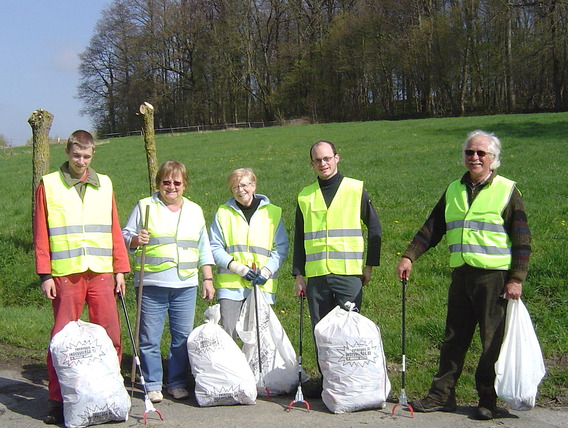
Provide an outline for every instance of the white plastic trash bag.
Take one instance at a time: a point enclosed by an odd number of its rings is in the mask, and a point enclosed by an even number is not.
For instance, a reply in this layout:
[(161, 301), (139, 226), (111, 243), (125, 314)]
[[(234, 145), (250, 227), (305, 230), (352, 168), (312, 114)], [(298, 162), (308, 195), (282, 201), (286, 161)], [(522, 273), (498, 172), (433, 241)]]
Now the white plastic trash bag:
[(204, 314), (207, 319), (206, 323), (194, 329), (188, 338), (187, 344), (189, 359), (193, 376), (196, 384), (195, 389), (196, 400), (200, 406), (208, 406), (246, 404), (255, 404), (257, 393), (255, 378), (244, 355), (235, 342), (218, 323), (220, 319), (220, 304), (208, 307)]
[(352, 308), (348, 311), (338, 306), (317, 323), (314, 331), (319, 363), (323, 378), (322, 400), (329, 410), (334, 413), (344, 413), (367, 409), (384, 408), (391, 388), (388, 377), (380, 330), (376, 324), (362, 315), (352, 310), (354, 306), (348, 302), (346, 306)]
[(498, 360), (495, 365), (496, 378), (495, 383), (495, 389), (499, 398), (505, 402), (514, 410), (531, 410), (535, 405), (538, 386), (545, 374), (545, 368), (541, 349), (528, 312), (521, 299), (515, 300), (508, 300), (504, 338)]
[[(243, 343), (243, 351), (254, 373), (259, 394), (266, 395), (266, 389), (271, 396), (290, 393), (298, 386), (298, 364), (295, 351), (278, 318), (262, 292), (258, 292), (258, 309), (260, 344), (261, 342), (262, 378), (259, 369), (259, 354), (257, 342), (257, 333), (255, 307), (255, 293), (251, 292), (244, 303), (236, 327), (237, 332)], [(302, 381), (308, 380), (307, 376), (302, 373)]]
[(78, 320), (70, 322), (51, 339), (50, 346), (53, 363), (60, 383), (64, 407), (64, 419), (66, 427), (84, 427), (112, 421), (126, 421), (131, 407), (131, 401), (124, 385), (124, 380), (120, 372), (120, 367), (116, 350), (105, 329), (99, 325)]

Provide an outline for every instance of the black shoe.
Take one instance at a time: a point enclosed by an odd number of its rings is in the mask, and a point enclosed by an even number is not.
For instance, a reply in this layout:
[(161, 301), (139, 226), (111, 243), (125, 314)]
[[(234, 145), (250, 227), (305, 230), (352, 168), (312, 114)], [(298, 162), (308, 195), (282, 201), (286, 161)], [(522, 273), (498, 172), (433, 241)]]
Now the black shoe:
[(480, 397), (476, 411), (475, 415), (476, 419), (481, 420), (489, 420), (493, 419), (496, 409), (496, 405), (497, 397), (495, 393), (493, 388), (484, 388), (480, 387), (479, 392)]
[(49, 402), (47, 415), (44, 417), (43, 422), (46, 424), (51, 424), (55, 425), (64, 423), (63, 403), (58, 401), (54, 401), (50, 400)]
[(493, 418), (493, 411), (485, 407), (477, 407), (476, 412), (476, 419), (481, 420), (492, 420)]
[(302, 386), (303, 395), (307, 398), (320, 398), (323, 390), (322, 385), (322, 378), (317, 378), (315, 379), (311, 379), (308, 381), (303, 383)]
[(457, 409), (455, 398), (453, 396), (449, 398), (444, 402), (441, 402), (429, 396), (427, 397), (409, 402), (409, 404), (413, 409), (414, 411), (427, 413), (436, 411), (453, 412)]
[(475, 418), (481, 421), (488, 421), (492, 419), (496, 409), (497, 409), (497, 396), (493, 393), (489, 393), (487, 394), (482, 394), (479, 398), (479, 402), (475, 411)]

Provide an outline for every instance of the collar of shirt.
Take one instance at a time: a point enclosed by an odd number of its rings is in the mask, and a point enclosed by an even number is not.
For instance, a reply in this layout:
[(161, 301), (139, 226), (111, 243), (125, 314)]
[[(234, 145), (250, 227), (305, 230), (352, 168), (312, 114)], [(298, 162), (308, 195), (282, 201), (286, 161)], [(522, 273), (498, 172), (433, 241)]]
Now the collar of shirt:
[(326, 180), (322, 180), (322, 179), (318, 177), (318, 182), (321, 188), (334, 186), (338, 186), (341, 181), (343, 177), (343, 175), (338, 171), (334, 176)]
[(469, 187), (474, 188), (479, 188), (484, 187), (485, 184), (491, 183), (496, 175), (497, 175), (493, 169), (488, 176), (482, 180), (477, 183), (474, 183), (471, 181), (469, 172), (467, 172), (463, 175), (461, 179), (461, 183), (464, 184)]
[(94, 169), (90, 168), (88, 170), (87, 176), (82, 179), (72, 177), (69, 167), (69, 162), (65, 162), (61, 167), (60, 170), (65, 182), (70, 186), (74, 186), (86, 184), (90, 184), (93, 186), (98, 188), (100, 186), (100, 182), (97, 174)]
[(477, 183), (473, 184), (470, 178), (469, 172), (465, 173), (461, 180), (462, 183), (465, 184), (467, 193), (468, 201), (469, 204), (472, 204), (475, 199), (480, 192), (486, 185), (491, 183), (496, 175), (493, 170), (486, 178)]

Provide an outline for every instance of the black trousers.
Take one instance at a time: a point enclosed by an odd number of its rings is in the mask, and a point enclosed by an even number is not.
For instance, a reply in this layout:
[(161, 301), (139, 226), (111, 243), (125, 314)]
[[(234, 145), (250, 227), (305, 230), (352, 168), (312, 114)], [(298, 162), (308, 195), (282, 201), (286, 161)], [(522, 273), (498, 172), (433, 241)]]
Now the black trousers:
[[(356, 307), (360, 310), (362, 301), (362, 282), (360, 276), (328, 274), (323, 276), (313, 277), (308, 278), (307, 285), (307, 296), (313, 335), (316, 324), (338, 305), (344, 308), (345, 302), (350, 302), (355, 303)], [(319, 365), (318, 351), (316, 346), (316, 358), (319, 372), (321, 373), (321, 369)], [(314, 336), (314, 344), (316, 342)]]
[(313, 330), (318, 322), (333, 309), (338, 305), (344, 307), (344, 304), (349, 301), (355, 303), (356, 307), (360, 310), (362, 299), (362, 282), (360, 276), (327, 274), (323, 276), (313, 277), (308, 278), (307, 287), (307, 296)]
[(431, 385), (429, 395), (441, 401), (445, 401), (453, 394), (458, 380), (462, 372), (466, 353), (471, 343), (476, 326), (479, 325), (482, 349), (475, 375), (476, 387), (480, 397), (495, 396), (494, 386), (495, 374), (494, 365), (498, 358), (504, 334), (504, 325), (507, 303), (501, 296), (509, 271), (485, 270), (465, 265), (455, 269), (452, 273), (452, 279), (448, 294), (447, 316), (445, 331), (445, 338), (442, 344), (440, 354), (439, 369)]

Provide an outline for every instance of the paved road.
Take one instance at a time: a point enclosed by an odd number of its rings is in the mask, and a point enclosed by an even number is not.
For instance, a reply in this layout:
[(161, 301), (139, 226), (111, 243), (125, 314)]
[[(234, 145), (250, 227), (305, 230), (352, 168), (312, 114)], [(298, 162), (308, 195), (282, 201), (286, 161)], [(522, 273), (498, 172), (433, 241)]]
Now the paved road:
[[(256, 405), (244, 406), (227, 406), (199, 408), (194, 400), (177, 402), (166, 399), (156, 406), (163, 414), (163, 422), (154, 411), (148, 415), (147, 427), (235, 428), (239, 427), (288, 428), (305, 427), (314, 428), (345, 427), (424, 428), (467, 428), (471, 427), (494, 428), (547, 428), (568, 426), (568, 408), (536, 408), (528, 412), (502, 412), (502, 416), (491, 421), (477, 421), (470, 418), (475, 408), (469, 407), (458, 407), (457, 413), (447, 413), (415, 414), (413, 419), (408, 411), (397, 408), (395, 416), (390, 416), (393, 405), (389, 403), (384, 410), (365, 411), (339, 415), (330, 414), (320, 399), (308, 399), (312, 410), (308, 413), (303, 406), (294, 407), (290, 412), (286, 411), (292, 396), (287, 397), (275, 397), (270, 401), (263, 398), (258, 399)], [(16, 367), (0, 369), (0, 427), (13, 428), (23, 428), (46, 427), (42, 420), (45, 413), (47, 394), (45, 374), (35, 369), (24, 366), (21, 370)], [(129, 421), (122, 423), (104, 424), (109, 427), (144, 427), (143, 419), (144, 405), (141, 394), (134, 393)]]

